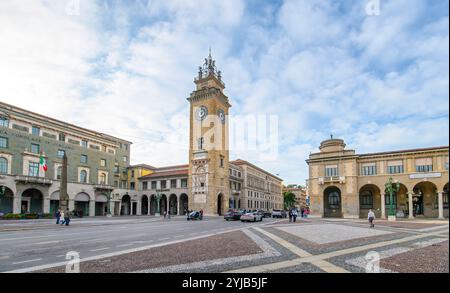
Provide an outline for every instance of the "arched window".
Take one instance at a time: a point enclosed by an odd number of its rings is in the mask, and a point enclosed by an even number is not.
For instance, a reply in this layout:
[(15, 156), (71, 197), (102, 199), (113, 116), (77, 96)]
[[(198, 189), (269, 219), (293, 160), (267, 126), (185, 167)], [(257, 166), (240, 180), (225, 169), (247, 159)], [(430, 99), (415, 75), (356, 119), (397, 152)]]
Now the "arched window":
[(8, 172), (8, 160), (5, 158), (1, 157), (0, 160), (0, 174), (7, 174)]
[(105, 173), (101, 173), (100, 176), (100, 183), (101, 185), (105, 185), (106, 183), (106, 175)]
[(373, 196), (371, 191), (367, 190), (360, 192), (360, 207), (363, 209), (372, 209), (373, 207)]
[(80, 173), (80, 183), (87, 183), (87, 172), (84, 170), (83, 169)]
[(329, 194), (328, 199), (329, 208), (336, 209), (338, 209), (340, 205), (340, 196), (338, 192), (337, 191), (333, 191)]

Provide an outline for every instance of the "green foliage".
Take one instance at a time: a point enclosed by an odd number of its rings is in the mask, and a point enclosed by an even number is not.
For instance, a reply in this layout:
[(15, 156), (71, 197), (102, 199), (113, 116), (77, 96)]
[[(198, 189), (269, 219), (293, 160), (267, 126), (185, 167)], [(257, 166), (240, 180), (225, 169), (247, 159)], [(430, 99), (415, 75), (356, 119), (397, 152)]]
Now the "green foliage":
[(288, 209), (294, 206), (296, 202), (296, 199), (295, 194), (289, 191), (283, 193), (284, 203), (285, 210), (286, 209)]
[(10, 214), (5, 214), (2, 218), (2, 219), (7, 220), (14, 220), (21, 219), (21, 215), (20, 214), (16, 214), (8, 213)]

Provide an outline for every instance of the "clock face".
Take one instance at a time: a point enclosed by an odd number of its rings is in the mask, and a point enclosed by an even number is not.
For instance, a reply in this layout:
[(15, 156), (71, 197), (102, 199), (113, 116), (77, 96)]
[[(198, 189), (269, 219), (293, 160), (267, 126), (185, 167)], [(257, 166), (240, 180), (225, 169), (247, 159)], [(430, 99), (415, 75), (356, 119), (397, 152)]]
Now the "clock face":
[(196, 111), (196, 115), (195, 115), (197, 120), (201, 120), (200, 121), (205, 119), (208, 114), (208, 109), (206, 108), (208, 107), (203, 106), (199, 107)]
[(220, 120), (223, 125), (225, 122), (225, 112), (221, 109), (219, 109), (218, 114)]

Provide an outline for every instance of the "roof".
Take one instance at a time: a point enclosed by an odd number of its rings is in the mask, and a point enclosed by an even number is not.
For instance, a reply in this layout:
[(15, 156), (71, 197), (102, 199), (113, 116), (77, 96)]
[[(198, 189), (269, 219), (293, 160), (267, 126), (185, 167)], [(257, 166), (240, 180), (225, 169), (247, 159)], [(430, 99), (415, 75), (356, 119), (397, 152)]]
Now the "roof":
[(68, 128), (70, 127), (75, 128), (82, 131), (88, 132), (92, 135), (94, 135), (104, 139), (117, 140), (128, 143), (129, 144), (133, 144), (130, 141), (123, 139), (107, 134), (99, 132), (89, 129), (85, 128), (69, 123), (59, 120), (50, 117), (21, 108), (4, 102), (0, 101), (0, 105), (10, 111), (20, 111), (25, 113), (35, 118), (43, 120), (48, 123), (49, 122), (60, 124), (59, 126)]
[(404, 153), (422, 152), (427, 151), (433, 151), (447, 149), (448, 151), (449, 147), (450, 146), (443, 146), (439, 147), (435, 147), (423, 148), (410, 149), (394, 151), (380, 152), (375, 153), (359, 154), (358, 156), (362, 157), (369, 156), (386, 155)]
[(144, 168), (152, 170), (158, 169), (155, 167), (150, 165), (144, 164), (138, 164), (136, 165), (132, 165), (127, 168)]
[(181, 170), (166, 171), (160, 172), (157, 171), (157, 172), (144, 176), (140, 177), (139, 179), (159, 178), (164, 177), (169, 177), (185, 175), (187, 176), (188, 174), (188, 169), (183, 169)]
[(267, 171), (247, 161), (240, 159), (238, 159), (236, 160), (228, 162), (231, 164), (238, 165), (248, 165), (256, 169), (281, 181), (283, 181), (283, 179), (279, 178), (280, 177), (274, 175)]

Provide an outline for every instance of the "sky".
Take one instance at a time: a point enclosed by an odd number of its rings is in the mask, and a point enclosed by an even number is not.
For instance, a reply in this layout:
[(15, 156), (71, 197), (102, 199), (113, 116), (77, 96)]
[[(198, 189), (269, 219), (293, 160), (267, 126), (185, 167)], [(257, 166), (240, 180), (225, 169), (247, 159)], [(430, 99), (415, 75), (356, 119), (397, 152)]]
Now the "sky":
[(188, 163), (189, 104), (186, 100), (195, 89), (194, 79), (210, 49), (226, 85), (225, 93), (232, 103), (231, 114), (240, 117), (275, 117), (277, 156), (261, 156), (262, 148), (230, 150), (231, 159), (245, 159), (284, 179), (286, 184), (304, 184), (308, 176), (307, 159), (310, 153), (318, 152), (320, 142), (333, 136), (344, 139), (348, 148), (360, 153), (449, 145), (449, 2), (445, 0), (308, 0), (288, 1), (238, 0), (216, 1), (194, 0), (97, 0), (16, 0), (0, 2), (0, 100), (29, 110), (132, 141), (131, 162), (162, 166)]

